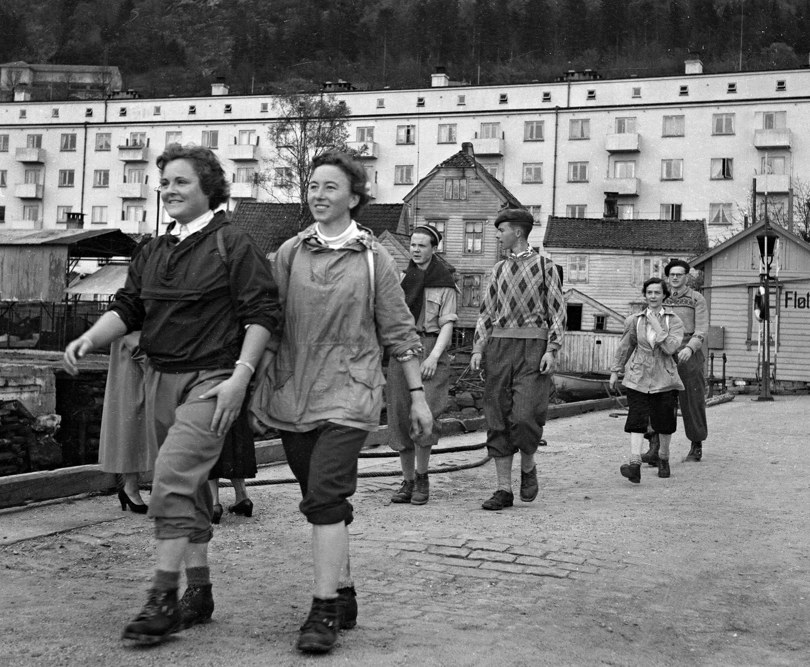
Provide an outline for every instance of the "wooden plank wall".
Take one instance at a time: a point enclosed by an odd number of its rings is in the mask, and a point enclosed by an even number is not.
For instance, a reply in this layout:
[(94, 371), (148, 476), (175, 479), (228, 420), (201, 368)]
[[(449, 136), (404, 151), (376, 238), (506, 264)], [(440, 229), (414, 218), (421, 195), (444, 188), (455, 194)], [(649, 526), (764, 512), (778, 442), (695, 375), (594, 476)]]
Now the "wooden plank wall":
[(558, 360), (558, 369), (562, 372), (574, 372), (581, 373), (590, 372), (609, 373), (609, 369), (621, 338), (621, 334), (583, 331), (579, 332), (566, 332), (563, 341), (563, 345)]
[(61, 302), (64, 298), (67, 246), (52, 246), (40, 245), (36, 246), (8, 245), (0, 247), (0, 300)]

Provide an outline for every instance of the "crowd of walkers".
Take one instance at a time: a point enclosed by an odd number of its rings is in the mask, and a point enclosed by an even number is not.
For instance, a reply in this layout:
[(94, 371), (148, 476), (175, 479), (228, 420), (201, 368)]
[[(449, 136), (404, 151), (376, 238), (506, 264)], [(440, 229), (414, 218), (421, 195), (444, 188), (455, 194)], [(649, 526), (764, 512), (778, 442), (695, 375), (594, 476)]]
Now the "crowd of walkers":
[[(314, 582), (310, 612), (301, 626), (296, 648), (307, 653), (326, 653), (334, 647), (340, 630), (354, 627), (359, 612), (350, 564), (349, 524), (353, 521), (358, 459), (368, 433), (378, 428), (383, 400), (387, 401), (389, 444), (399, 455), (403, 482), (390, 501), (423, 506), (430, 498), (429, 458), (438, 438), (437, 418), (447, 405), (449, 374), (449, 347), (458, 308), (458, 291), (451, 269), (436, 251), (443, 237), (433, 225), (417, 224), (410, 237), (410, 262), (404, 274), (370, 231), (355, 221), (370, 198), (365, 169), (348, 155), (332, 151), (313, 160), (306, 199), (315, 222), (284, 243), (271, 264), (221, 208), (229, 196), (228, 180), (214, 153), (207, 148), (170, 144), (158, 158), (162, 205), (173, 220), (166, 232), (144, 245), (130, 263), (127, 279), (101, 319), (64, 349), (64, 367), (75, 375), (88, 352), (112, 345), (99, 457), (103, 470), (121, 474), (120, 506), (155, 520), (156, 566), (144, 607), (124, 627), (122, 639), (152, 645), (179, 631), (210, 620), (215, 609), (207, 547), (223, 514), (217, 479), (229, 477), (237, 495), (228, 512), (250, 516), (254, 509), (243, 481), (257, 473), (249, 413), (280, 433), (286, 459), (301, 489), (300, 510), (310, 525)], [(528, 242), (535, 221), (523, 208), (498, 211), (493, 224), (506, 256), (492, 267), (474, 335), (471, 370), (485, 373), (484, 401), (488, 454), (495, 460), (496, 488), (482, 509), (498, 512), (513, 505), (512, 471), (514, 455), (520, 453), (520, 500), (531, 503), (539, 493), (535, 455), (542, 438), (551, 383), (566, 326), (561, 269)], [(625, 429), (631, 436), (631, 459), (620, 472), (631, 481), (640, 482), (641, 446), (645, 435), (660, 444), (645, 455), (668, 477), (668, 444), (675, 427), (677, 393), (699, 392), (705, 312), (695, 292), (681, 290), (689, 265), (679, 260), (666, 269), (680, 280), (672, 307), (665, 306), (666, 282), (653, 278), (644, 284), (645, 311), (628, 317), (610, 381), (616, 386), (622, 368), (630, 407)], [(705, 430), (705, 404), (691, 396), (687, 430), (693, 440), (692, 460), (700, 460)], [(148, 470), (153, 475), (148, 507), (140, 495), (138, 477)], [(691, 359), (696, 371), (687, 379), (681, 369)], [(686, 328), (676, 309), (693, 312)], [(177, 597), (183, 566), (186, 582), (183, 596)], [(389, 356), (385, 397), (384, 355)]]

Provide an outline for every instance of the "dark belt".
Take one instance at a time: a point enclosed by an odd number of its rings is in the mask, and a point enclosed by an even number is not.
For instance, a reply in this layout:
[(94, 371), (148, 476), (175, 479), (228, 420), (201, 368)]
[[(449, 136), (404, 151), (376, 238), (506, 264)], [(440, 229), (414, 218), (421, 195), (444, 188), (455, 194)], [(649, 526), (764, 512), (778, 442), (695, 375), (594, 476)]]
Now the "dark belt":
[(435, 338), (439, 336), (438, 332), (417, 332), (420, 337)]

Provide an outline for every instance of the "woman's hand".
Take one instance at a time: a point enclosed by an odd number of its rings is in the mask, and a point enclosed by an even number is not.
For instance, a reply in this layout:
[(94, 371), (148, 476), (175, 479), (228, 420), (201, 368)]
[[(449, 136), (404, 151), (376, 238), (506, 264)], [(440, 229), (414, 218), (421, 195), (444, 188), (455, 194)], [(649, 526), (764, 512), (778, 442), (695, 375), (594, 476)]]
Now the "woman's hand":
[(210, 427), (211, 431), (216, 432), (219, 437), (224, 436), (239, 416), (247, 388), (247, 384), (235, 377), (231, 377), (202, 394), (199, 398), (204, 399), (216, 397), (216, 406)]
[(87, 336), (82, 336), (68, 343), (63, 354), (63, 367), (70, 375), (77, 375), (79, 371), (78, 362), (93, 350), (93, 344)]
[(613, 371), (615, 372), (611, 372), (609, 382), (610, 389), (615, 391), (618, 390), (618, 385), (619, 383), (618, 372)]
[(420, 369), (421, 373), (421, 377), (426, 380), (431, 379), (435, 374), (438, 360), (431, 355), (421, 362)]

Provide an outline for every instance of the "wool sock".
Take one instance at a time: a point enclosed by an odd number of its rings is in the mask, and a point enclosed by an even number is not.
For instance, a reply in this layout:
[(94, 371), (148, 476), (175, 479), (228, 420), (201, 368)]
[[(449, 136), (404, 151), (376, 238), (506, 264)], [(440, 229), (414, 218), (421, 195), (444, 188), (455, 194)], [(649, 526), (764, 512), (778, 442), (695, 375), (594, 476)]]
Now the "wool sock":
[(152, 582), (152, 587), (157, 590), (164, 591), (176, 590), (178, 588), (180, 573), (161, 570), (156, 570)]
[(660, 445), (658, 455), (660, 459), (668, 460), (670, 455), (670, 450), (671, 434), (660, 434), (659, 439)]
[(203, 566), (201, 567), (191, 567), (186, 569), (187, 584), (189, 587), (193, 586), (198, 587), (210, 584), (210, 568)]

